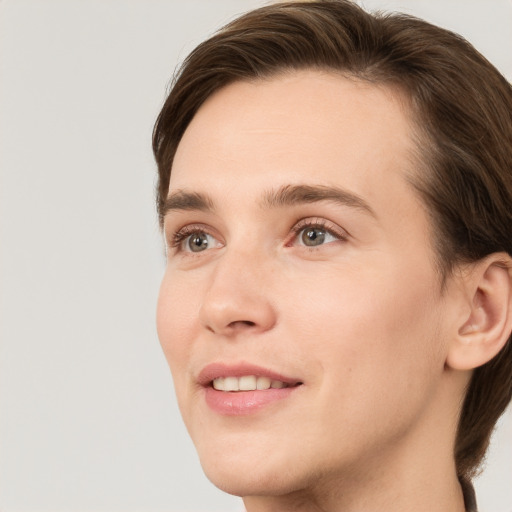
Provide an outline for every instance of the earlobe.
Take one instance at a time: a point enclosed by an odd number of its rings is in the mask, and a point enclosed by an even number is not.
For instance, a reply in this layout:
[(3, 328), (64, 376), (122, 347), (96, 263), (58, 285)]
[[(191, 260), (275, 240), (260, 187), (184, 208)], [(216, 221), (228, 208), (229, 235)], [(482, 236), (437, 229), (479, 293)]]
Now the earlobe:
[(496, 356), (504, 346), (511, 335), (512, 327), (512, 259), (506, 253), (495, 253), (474, 264), (472, 269), (463, 278), (463, 285), (467, 291), (469, 313), (461, 321), (457, 331), (452, 339), (446, 361), (447, 366), (456, 370), (470, 370), (483, 365)]

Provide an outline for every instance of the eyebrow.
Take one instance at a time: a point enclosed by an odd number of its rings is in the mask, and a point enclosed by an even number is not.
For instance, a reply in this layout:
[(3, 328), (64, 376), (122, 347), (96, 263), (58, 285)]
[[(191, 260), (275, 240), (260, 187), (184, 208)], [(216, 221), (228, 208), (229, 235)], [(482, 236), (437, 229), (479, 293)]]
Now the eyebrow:
[(338, 187), (318, 185), (287, 185), (276, 190), (272, 190), (264, 194), (263, 202), (263, 206), (269, 208), (273, 208), (298, 204), (313, 203), (323, 201), (330, 201), (345, 206), (362, 210), (374, 217), (378, 217), (371, 207), (364, 199), (357, 195), (344, 189)]
[(188, 192), (183, 190), (179, 190), (171, 194), (165, 200), (162, 209), (162, 217), (163, 217), (172, 211), (189, 211), (193, 210), (202, 211), (214, 211), (214, 204), (212, 199), (206, 194), (195, 192)]
[[(345, 206), (361, 210), (376, 218), (375, 212), (366, 201), (359, 196), (342, 188), (322, 185), (302, 185), (288, 185), (264, 193), (260, 205), (266, 209), (271, 209), (300, 204), (330, 201)], [(197, 192), (189, 192), (185, 190), (177, 190), (167, 197), (162, 208), (162, 218), (172, 211), (200, 211), (211, 212), (215, 210), (215, 204), (213, 200), (208, 194)]]

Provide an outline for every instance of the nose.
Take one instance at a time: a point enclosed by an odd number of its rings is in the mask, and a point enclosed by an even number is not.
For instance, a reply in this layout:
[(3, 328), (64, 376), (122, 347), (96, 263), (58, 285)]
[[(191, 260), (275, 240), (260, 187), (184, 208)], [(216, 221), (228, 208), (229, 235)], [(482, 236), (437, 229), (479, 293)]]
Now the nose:
[(269, 270), (262, 262), (246, 254), (226, 255), (220, 261), (216, 262), (203, 298), (199, 314), (201, 324), (208, 330), (216, 334), (230, 337), (234, 337), (243, 333), (250, 334), (262, 333), (272, 329), (276, 322), (276, 311), (271, 301), (268, 284), (271, 277)]

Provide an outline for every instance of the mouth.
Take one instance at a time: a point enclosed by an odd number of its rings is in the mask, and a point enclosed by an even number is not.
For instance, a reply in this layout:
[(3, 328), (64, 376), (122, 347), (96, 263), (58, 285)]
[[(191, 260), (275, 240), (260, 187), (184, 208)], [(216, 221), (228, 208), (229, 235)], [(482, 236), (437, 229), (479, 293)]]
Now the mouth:
[(219, 377), (213, 380), (211, 384), (215, 390), (227, 392), (254, 391), (262, 391), (270, 389), (281, 389), (290, 387), (290, 384), (287, 383), (280, 380), (272, 379), (265, 376), (248, 375), (239, 377), (233, 376), (223, 377)]
[(298, 379), (287, 377), (270, 370), (243, 363), (235, 365), (215, 364), (205, 367), (201, 372), (197, 380), (205, 391), (205, 400), (210, 409), (219, 414), (230, 416), (245, 415), (258, 412), (264, 407), (288, 397), (304, 383)]

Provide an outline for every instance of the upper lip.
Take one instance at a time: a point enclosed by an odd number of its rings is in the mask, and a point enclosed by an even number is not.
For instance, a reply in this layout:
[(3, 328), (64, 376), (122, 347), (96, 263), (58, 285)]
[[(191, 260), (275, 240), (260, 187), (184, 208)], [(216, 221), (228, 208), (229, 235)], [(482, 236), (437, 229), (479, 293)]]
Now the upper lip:
[(201, 370), (197, 378), (198, 383), (203, 386), (209, 386), (215, 379), (223, 377), (239, 377), (251, 375), (258, 376), (267, 377), (272, 380), (280, 381), (291, 386), (303, 383), (299, 379), (283, 375), (272, 370), (259, 366), (247, 363), (225, 363), (220, 362), (207, 365)]

